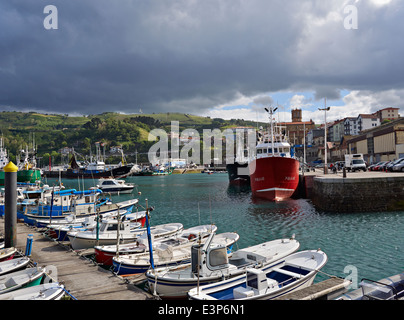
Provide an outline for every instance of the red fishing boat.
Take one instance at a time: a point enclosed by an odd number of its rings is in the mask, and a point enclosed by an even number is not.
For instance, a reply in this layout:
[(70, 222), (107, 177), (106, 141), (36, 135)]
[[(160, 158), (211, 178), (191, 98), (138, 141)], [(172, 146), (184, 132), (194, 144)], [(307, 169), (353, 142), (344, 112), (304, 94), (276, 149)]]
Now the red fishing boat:
[(261, 139), (256, 146), (256, 153), (255, 158), (249, 163), (250, 183), (253, 197), (262, 198), (274, 201), (286, 199), (291, 197), (298, 186), (299, 180), (299, 161), (293, 158), (291, 155), (290, 145), (282, 131), (282, 128), (278, 127), (275, 133), (272, 122), (272, 116), (276, 109), (272, 109), (266, 111), (270, 114), (271, 132), (268, 134), (262, 134)]

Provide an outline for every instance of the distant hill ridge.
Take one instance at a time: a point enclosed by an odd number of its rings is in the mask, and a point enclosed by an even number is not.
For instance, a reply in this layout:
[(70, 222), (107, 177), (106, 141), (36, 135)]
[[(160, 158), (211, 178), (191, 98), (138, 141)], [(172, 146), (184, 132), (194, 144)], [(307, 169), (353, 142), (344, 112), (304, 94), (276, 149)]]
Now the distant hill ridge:
[(241, 119), (224, 120), (219, 118), (214, 118), (171, 112), (151, 114), (126, 114), (111, 112), (106, 112), (98, 115), (72, 116), (65, 114), (50, 114), (34, 112), (2, 111), (0, 115), (0, 129), (4, 140), (4, 144), (10, 155), (10, 159), (15, 161), (15, 157), (19, 150), (28, 147), (31, 151), (33, 141), (36, 146), (37, 157), (43, 158), (46, 163), (50, 155), (55, 162), (62, 161), (63, 156), (58, 152), (64, 147), (72, 148), (83, 155), (95, 154), (95, 142), (102, 142), (106, 147), (106, 154), (111, 146), (122, 146), (125, 153), (134, 159), (134, 153), (138, 153), (141, 159), (141, 154), (146, 154), (153, 142), (148, 142), (148, 134), (152, 129), (161, 128), (168, 132), (172, 121), (179, 121), (180, 131), (189, 128), (196, 129), (202, 133), (202, 129), (222, 129), (243, 126), (249, 126), (256, 127), (256, 123), (252, 121), (245, 121)]

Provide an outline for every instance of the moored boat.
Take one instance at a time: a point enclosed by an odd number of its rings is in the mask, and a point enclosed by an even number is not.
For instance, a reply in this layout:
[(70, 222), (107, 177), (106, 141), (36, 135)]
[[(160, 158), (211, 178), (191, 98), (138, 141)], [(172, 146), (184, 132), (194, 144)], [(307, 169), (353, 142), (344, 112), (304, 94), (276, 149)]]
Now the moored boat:
[[(150, 291), (157, 294), (160, 298), (167, 299), (179, 299), (186, 298), (188, 291), (199, 284), (200, 286), (221, 281), (227, 279), (235, 277), (244, 273), (247, 268), (261, 268), (285, 257), (297, 251), (301, 244), (292, 237), (291, 239), (277, 239), (234, 251), (229, 258), (226, 254), (226, 248), (214, 247), (210, 247), (209, 243), (205, 243), (203, 247), (196, 245), (192, 246), (191, 265), (167, 268), (160, 268), (153, 270), (150, 269), (145, 273), (149, 284)], [(221, 255), (219, 251), (224, 251)]]
[(77, 231), (71, 231), (67, 233), (72, 249), (76, 250), (92, 248), (97, 245), (109, 245), (117, 243), (118, 236), (121, 243), (125, 243), (133, 241), (141, 234), (145, 232), (141, 228), (140, 230), (141, 224), (137, 222), (125, 221), (120, 221), (113, 219), (104, 219), (100, 225), (97, 231), (97, 227), (89, 230)]
[(192, 288), (188, 293), (188, 297), (192, 300), (270, 300), (290, 292), (310, 286), (313, 282), (315, 277), (319, 271), (327, 262), (327, 256), (322, 250), (307, 250), (292, 254), (265, 267), (258, 269), (248, 268), (245, 274), (220, 282)]
[[(213, 225), (203, 225), (190, 228), (182, 231), (173, 235), (167, 235), (167, 232), (160, 232), (160, 230), (164, 231), (165, 225), (160, 226), (156, 226), (155, 229), (151, 228), (151, 234), (153, 247), (156, 248), (160, 244), (172, 246), (179, 246), (188, 243), (192, 241), (196, 241), (199, 237), (204, 238), (214, 231), (216, 233), (217, 227)], [(119, 249), (117, 245), (103, 246), (95, 246), (95, 258), (97, 262), (108, 266), (112, 265), (112, 258), (118, 255), (125, 255), (148, 252), (149, 248), (147, 237), (147, 233), (145, 233), (139, 237), (136, 242), (119, 245)]]
[(13, 291), (0, 295), (0, 300), (59, 300), (63, 297), (65, 293), (63, 285), (56, 282), (52, 282), (50, 283), (40, 284), (38, 285)]
[[(186, 244), (174, 247), (164, 244), (160, 244), (157, 248), (153, 249), (153, 264), (155, 268), (161, 267), (174, 266), (189, 263), (191, 258), (191, 248), (193, 244), (192, 242)], [(146, 272), (151, 266), (150, 257), (150, 252), (144, 253), (120, 256), (113, 259), (114, 272), (120, 275), (125, 274), (134, 274)], [(237, 233), (229, 232), (228, 233), (212, 234), (207, 238), (201, 239), (201, 242), (211, 241), (211, 246), (225, 246), (230, 250), (234, 243), (239, 240), (239, 235)], [(209, 240), (212, 236), (214, 240)]]
[(30, 259), (29, 257), (18, 257), (20, 258), (16, 258), (7, 260), (0, 262), (0, 276), (1, 276), (8, 273), (17, 271), (24, 268), (28, 266)]
[(138, 199), (132, 199), (117, 203), (110, 203), (110, 199), (106, 198), (98, 200), (95, 197), (92, 202), (78, 204), (73, 207), (71, 211), (62, 212), (60, 215), (50, 216), (50, 214), (43, 216), (25, 214), (26, 218), (25, 217), (24, 221), (30, 221), (34, 225), (38, 227), (46, 227), (50, 224), (62, 224), (66, 222), (66, 217), (74, 215), (75, 219), (84, 219), (98, 214), (107, 216), (108, 214), (113, 216), (118, 214), (123, 215), (129, 214), (132, 210), (134, 205), (138, 203)]
[(115, 193), (119, 194), (124, 193), (131, 193), (135, 187), (135, 185), (134, 184), (125, 182), (126, 181), (122, 179), (108, 178), (102, 178), (98, 180), (97, 188), (101, 190), (106, 193)]
[(261, 135), (262, 141), (257, 142), (255, 158), (249, 163), (250, 183), (253, 197), (262, 198), (273, 201), (283, 200), (291, 197), (297, 188), (299, 181), (299, 161), (292, 157), (290, 145), (282, 131), (279, 127), (275, 134), (272, 121), (273, 114), (277, 109), (270, 108), (269, 112), (271, 129), (271, 133)]
[(3, 261), (11, 259), (13, 259), (18, 250), (14, 247), (10, 247), (12, 248), (6, 248), (0, 249), (0, 262)]
[(228, 174), (229, 181), (229, 185), (240, 186), (250, 185), (250, 178), (248, 168), (248, 163), (242, 163), (236, 162), (232, 164), (226, 164), (226, 170)]
[(45, 269), (40, 267), (33, 267), (7, 274), (0, 277), (0, 296), (5, 293), (23, 288), (32, 286), (39, 285), (42, 279), (45, 274)]
[(337, 298), (337, 300), (402, 300), (404, 297), (404, 273), (400, 273), (377, 281), (375, 281), (368, 279), (362, 279), (359, 285), (359, 288), (346, 293)]

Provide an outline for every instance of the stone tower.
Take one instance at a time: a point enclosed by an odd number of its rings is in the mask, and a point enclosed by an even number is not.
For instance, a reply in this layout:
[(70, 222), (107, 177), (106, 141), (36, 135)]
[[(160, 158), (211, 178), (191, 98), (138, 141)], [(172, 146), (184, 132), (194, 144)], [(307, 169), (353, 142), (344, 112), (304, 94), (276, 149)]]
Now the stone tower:
[(292, 116), (292, 122), (302, 122), (302, 110), (300, 109), (293, 109), (295, 110), (291, 110)]

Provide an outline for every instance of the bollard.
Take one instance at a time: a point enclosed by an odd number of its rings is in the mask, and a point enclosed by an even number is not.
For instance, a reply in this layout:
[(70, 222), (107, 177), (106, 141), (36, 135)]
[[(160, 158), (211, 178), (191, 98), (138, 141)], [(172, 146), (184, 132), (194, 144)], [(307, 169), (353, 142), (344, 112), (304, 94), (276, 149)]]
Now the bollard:
[(4, 224), (5, 228), (5, 248), (9, 248), (16, 247), (17, 243), (17, 174), (18, 168), (10, 161), (3, 169), (5, 173), (5, 204), (4, 206), (5, 212), (4, 216), (5, 220)]
[(33, 241), (33, 234), (28, 234), (27, 241), (26, 245), (25, 256), (31, 256), (32, 247)]
[(346, 168), (344, 165), (343, 172), (343, 178), (346, 178)]

